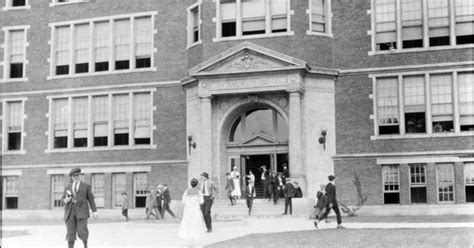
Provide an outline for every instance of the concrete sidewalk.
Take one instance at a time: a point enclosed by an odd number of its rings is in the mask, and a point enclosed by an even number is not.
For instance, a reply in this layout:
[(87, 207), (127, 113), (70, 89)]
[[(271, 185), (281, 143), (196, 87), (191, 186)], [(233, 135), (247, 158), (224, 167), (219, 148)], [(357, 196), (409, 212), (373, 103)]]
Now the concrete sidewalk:
[[(114, 247), (183, 247), (189, 244), (182, 240), (176, 238), (179, 224), (175, 223), (162, 223), (155, 221), (136, 221), (132, 222), (112, 223), (95, 223), (88, 225), (91, 233), (89, 240), (90, 247), (101, 247), (105, 248)], [(206, 233), (204, 238), (194, 245), (201, 246), (207, 245), (255, 233), (273, 233), (295, 231), (312, 230), (316, 231), (311, 220), (299, 218), (270, 218), (266, 219), (256, 218), (249, 218), (242, 221), (213, 223), (213, 233)], [(2, 246), (10, 248), (39, 247), (66, 247), (67, 245), (64, 239), (66, 230), (64, 225), (49, 225), (45, 226), (6, 226), (2, 227), (3, 237)], [(464, 223), (345, 223), (344, 226), (351, 229), (370, 228), (474, 228), (474, 222), (466, 222)], [(320, 223), (319, 229), (329, 229), (337, 227), (335, 222), (330, 223)], [(81, 241), (77, 241), (76, 247), (82, 247)], [(16, 232), (19, 236), (13, 236)]]

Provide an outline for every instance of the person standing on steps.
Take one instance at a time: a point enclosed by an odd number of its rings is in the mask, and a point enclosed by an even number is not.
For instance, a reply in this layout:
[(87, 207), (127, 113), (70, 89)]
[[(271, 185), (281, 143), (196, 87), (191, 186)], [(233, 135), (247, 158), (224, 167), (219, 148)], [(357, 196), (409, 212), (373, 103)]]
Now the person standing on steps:
[(286, 183), (283, 188), (283, 192), (285, 199), (285, 210), (283, 214), (283, 215), (287, 215), (288, 213), (288, 207), (289, 209), (289, 214), (292, 215), (292, 198), (293, 198), (295, 194), (295, 190), (293, 184), (290, 179), (291, 178), (286, 178)]
[(234, 199), (232, 195), (232, 191), (233, 191), (235, 187), (234, 185), (234, 181), (231, 177), (229, 172), (228, 172), (225, 174), (227, 179), (226, 183), (225, 190), (229, 199), (231, 203), (231, 206), (235, 205)]
[(245, 196), (248, 209), (248, 215), (250, 216), (251, 214), (253, 202), (253, 200), (256, 195), (256, 193), (254, 185), (254, 181), (249, 178), (246, 180), (248, 181), (248, 185), (246, 187), (245, 192)]

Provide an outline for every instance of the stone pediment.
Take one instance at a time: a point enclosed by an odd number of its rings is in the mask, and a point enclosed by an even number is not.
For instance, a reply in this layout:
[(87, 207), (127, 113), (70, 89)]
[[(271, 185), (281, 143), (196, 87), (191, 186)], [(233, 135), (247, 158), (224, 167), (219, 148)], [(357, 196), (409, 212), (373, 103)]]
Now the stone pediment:
[(248, 42), (244, 42), (219, 54), (195, 66), (189, 70), (190, 76), (235, 73), (246, 73), (254, 71), (268, 71), (286, 69), (300, 69), (307, 68), (307, 64), (303, 61), (287, 55)]
[(277, 144), (277, 142), (272, 139), (271, 138), (261, 134), (259, 134), (247, 138), (242, 141), (239, 145), (268, 145)]

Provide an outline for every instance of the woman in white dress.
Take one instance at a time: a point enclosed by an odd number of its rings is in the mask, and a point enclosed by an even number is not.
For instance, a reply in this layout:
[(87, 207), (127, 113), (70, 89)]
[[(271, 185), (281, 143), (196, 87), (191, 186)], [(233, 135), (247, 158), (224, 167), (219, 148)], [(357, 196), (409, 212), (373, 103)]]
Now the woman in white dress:
[(231, 194), (236, 200), (241, 196), (240, 178), (240, 173), (238, 172), (237, 167), (234, 167), (232, 172), (230, 174), (234, 181), (234, 189)]
[(202, 213), (200, 207), (204, 202), (203, 196), (201, 191), (195, 188), (198, 184), (198, 180), (194, 178), (191, 181), (191, 188), (185, 191), (182, 198), (182, 203), (184, 204), (183, 217), (178, 232), (178, 237), (187, 241), (191, 243), (195, 242), (203, 237), (206, 229)]

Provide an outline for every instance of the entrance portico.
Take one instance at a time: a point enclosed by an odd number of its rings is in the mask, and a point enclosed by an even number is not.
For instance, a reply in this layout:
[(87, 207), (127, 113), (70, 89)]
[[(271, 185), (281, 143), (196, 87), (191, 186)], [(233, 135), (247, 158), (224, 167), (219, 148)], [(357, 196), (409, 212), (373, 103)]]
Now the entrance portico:
[[(335, 154), (335, 144), (334, 83), (336, 72), (329, 70), (311, 70), (304, 61), (246, 42), (244, 42), (194, 67), (189, 70), (190, 77), (182, 83), (186, 91), (187, 114), (186, 119), (187, 133), (197, 145), (196, 150), (189, 146), (188, 156), (189, 164), (188, 178), (198, 177), (202, 171), (207, 171), (222, 194), (225, 174), (233, 164), (244, 170), (246, 161), (254, 161), (249, 156), (258, 156), (265, 161), (264, 156), (269, 156), (268, 169), (277, 170), (287, 157), (291, 179), (299, 182), (305, 196), (314, 194), (319, 183), (326, 182), (327, 175), (333, 173), (333, 164), (331, 156)], [(325, 149), (317, 142), (323, 130), (327, 132)], [(243, 177), (246, 171), (241, 171)]]

